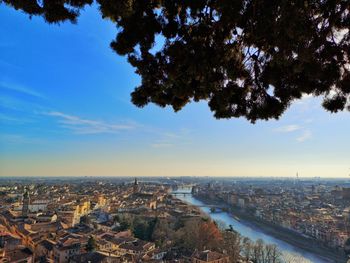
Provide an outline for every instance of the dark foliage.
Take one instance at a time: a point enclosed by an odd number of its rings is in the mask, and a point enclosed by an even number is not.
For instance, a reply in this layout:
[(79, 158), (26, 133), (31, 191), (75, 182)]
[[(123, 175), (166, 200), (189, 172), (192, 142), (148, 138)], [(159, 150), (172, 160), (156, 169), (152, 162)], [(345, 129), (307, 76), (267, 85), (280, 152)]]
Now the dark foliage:
[[(94, 0), (100, 9), (102, 16), (114, 22), (119, 29), (118, 33), (111, 46), (118, 54), (127, 56), (128, 60), (142, 78), (142, 83), (132, 94), (132, 100), (135, 105), (142, 107), (151, 102), (163, 107), (171, 105), (176, 112), (192, 101), (207, 101), (216, 118), (244, 117), (253, 122), (260, 119), (278, 118), (289, 106), (293, 101), (300, 99), (305, 94), (324, 97), (323, 107), (332, 112), (346, 109), (350, 110), (350, 68), (349, 64), (350, 48), (350, 13), (349, 0), (212, 0), (149, 0), (143, 1), (121, 0)], [(86, 5), (92, 4), (93, 0), (0, 0), (5, 3), (29, 14), (43, 16), (48, 23), (57, 23), (67, 20), (75, 22), (80, 10)], [(157, 35), (161, 41), (154, 41)]]
[(119, 229), (117, 230), (122, 231), (128, 230), (131, 226), (131, 225), (128, 221), (124, 220), (123, 219), (120, 223)]
[(95, 241), (94, 237), (90, 236), (87, 243), (86, 248), (87, 251), (90, 252), (95, 251), (97, 247), (96, 240)]
[(133, 226), (133, 232), (134, 236), (143, 240), (150, 241), (152, 241), (152, 235), (154, 231), (154, 228), (157, 222), (157, 218), (156, 218), (149, 220), (145, 220), (138, 217), (134, 219)]
[(85, 216), (80, 217), (80, 224), (84, 224), (87, 225), (91, 223), (89, 218), (86, 214)]

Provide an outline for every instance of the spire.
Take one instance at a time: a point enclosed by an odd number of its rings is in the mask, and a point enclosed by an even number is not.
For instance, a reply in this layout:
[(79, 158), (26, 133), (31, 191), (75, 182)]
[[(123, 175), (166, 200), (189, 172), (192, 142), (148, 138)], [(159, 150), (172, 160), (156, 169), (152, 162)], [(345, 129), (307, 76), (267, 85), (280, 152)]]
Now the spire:
[(135, 193), (139, 192), (139, 188), (137, 178), (135, 178), (134, 185), (133, 184), (133, 189), (134, 193)]

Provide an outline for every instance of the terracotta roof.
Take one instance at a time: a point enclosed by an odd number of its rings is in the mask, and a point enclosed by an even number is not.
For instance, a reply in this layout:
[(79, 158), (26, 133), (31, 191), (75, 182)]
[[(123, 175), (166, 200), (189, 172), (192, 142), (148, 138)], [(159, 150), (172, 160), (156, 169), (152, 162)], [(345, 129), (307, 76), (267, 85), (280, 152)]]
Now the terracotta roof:
[(103, 253), (99, 252), (88, 252), (90, 253), (86, 253), (78, 255), (73, 256), (71, 260), (74, 262), (78, 263), (89, 262), (99, 263), (100, 262), (107, 262), (106, 260), (108, 257), (108, 262), (119, 263), (117, 262), (122, 262), (119, 258), (113, 257), (111, 257)]
[(10, 262), (13, 262), (26, 259), (30, 257), (32, 257), (33, 253), (32, 252), (29, 248), (23, 247), (24, 248), (20, 248), (6, 252), (6, 258), (7, 256), (10, 260)]
[(120, 245), (120, 248), (135, 251), (139, 251), (139, 252), (143, 251), (147, 252), (152, 245), (151, 243), (140, 240), (137, 240), (139, 241), (128, 243), (127, 243)]
[(198, 252), (200, 251), (195, 251), (192, 256), (192, 258), (195, 258), (203, 261), (208, 262), (221, 259), (228, 257), (227, 256), (220, 253), (214, 252), (209, 250), (205, 250), (205, 251)]

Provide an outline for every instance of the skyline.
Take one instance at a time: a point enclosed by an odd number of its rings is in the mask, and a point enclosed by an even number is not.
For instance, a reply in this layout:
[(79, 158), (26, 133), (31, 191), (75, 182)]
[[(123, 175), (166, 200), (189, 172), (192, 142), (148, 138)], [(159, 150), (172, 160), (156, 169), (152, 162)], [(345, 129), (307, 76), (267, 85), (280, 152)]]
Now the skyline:
[(349, 155), (350, 143), (348, 136), (350, 129), (350, 115), (346, 112), (331, 114), (321, 108), (320, 99), (308, 97), (292, 105), (278, 121), (258, 122), (254, 125), (242, 119), (215, 120), (204, 103), (193, 103), (176, 114), (170, 108), (163, 109), (153, 105), (140, 109), (130, 103), (130, 94), (140, 80), (124, 57), (118, 56), (108, 47), (117, 30), (112, 23), (100, 19), (95, 6), (86, 8), (75, 25), (66, 22), (59, 25), (48, 25), (40, 18), (27, 16), (0, 4), (0, 21), (3, 26), (0, 31), (0, 176), (183, 176), (241, 176), (294, 177), (297, 171), (301, 177), (348, 177), (350, 170)]

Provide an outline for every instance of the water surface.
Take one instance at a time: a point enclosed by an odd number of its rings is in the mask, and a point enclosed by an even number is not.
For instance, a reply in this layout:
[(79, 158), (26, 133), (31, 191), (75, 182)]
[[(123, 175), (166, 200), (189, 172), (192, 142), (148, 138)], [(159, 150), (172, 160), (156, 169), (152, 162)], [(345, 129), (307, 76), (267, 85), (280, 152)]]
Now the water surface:
[[(239, 233), (243, 236), (247, 237), (255, 241), (258, 239), (262, 239), (266, 243), (275, 244), (279, 249), (282, 253), (285, 260), (285, 262), (292, 263), (329, 263), (333, 261), (325, 259), (313, 253), (311, 253), (303, 249), (290, 244), (284, 241), (267, 234), (261, 229), (243, 220), (239, 220), (239, 221), (232, 217), (226, 212), (220, 212), (210, 213), (210, 207), (208, 207), (202, 202), (194, 198), (192, 195), (188, 194), (185, 195), (181, 194), (175, 196), (179, 199), (194, 205), (198, 206), (214, 220), (223, 221), (227, 226), (230, 225)], [(172, 192), (190, 192), (189, 188), (180, 188)]]

